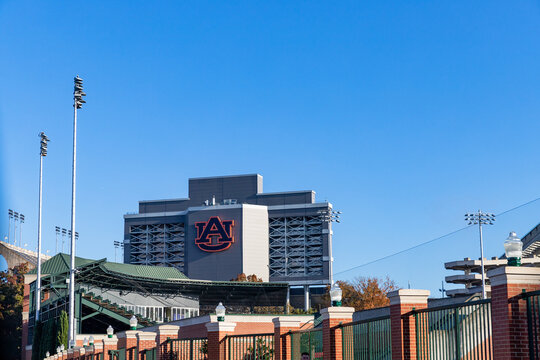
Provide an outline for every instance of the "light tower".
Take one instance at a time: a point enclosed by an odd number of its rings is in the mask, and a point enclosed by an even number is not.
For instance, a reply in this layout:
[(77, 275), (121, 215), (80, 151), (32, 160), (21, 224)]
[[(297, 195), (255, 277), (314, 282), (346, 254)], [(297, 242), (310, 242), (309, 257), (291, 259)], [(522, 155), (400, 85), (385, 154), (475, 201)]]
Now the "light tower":
[(465, 221), (467, 221), (469, 225), (474, 225), (478, 224), (479, 228), (480, 249), (481, 255), (482, 294), (482, 299), (486, 299), (485, 280), (484, 257), (483, 248), (483, 244), (482, 225), (492, 225), (495, 220), (495, 215), (488, 213), (484, 213), (480, 210), (476, 213), (469, 213), (465, 214)]
[[(39, 182), (39, 195), (38, 218), (38, 224), (37, 257), (37, 273), (35, 298), (36, 310), (35, 315), (36, 323), (40, 318), (41, 289), (41, 231), (42, 209), (42, 177), (43, 159), (47, 154), (47, 146), (49, 139), (43, 131), (39, 134), (40, 138), (40, 159)], [(24, 215), (21, 214), (22, 220), (24, 223)]]
[(72, 183), (71, 229), (71, 259), (70, 268), (69, 291), (69, 329), (68, 333), (69, 337), (69, 347), (71, 348), (75, 346), (75, 319), (74, 315), (75, 309), (75, 298), (74, 294), (75, 286), (75, 246), (76, 242), (75, 235), (75, 215), (76, 193), (76, 152), (77, 130), (77, 110), (82, 108), (82, 105), (87, 102), (82, 97), (87, 95), (83, 91), (83, 80), (77, 75), (74, 79), (74, 106), (73, 141)]

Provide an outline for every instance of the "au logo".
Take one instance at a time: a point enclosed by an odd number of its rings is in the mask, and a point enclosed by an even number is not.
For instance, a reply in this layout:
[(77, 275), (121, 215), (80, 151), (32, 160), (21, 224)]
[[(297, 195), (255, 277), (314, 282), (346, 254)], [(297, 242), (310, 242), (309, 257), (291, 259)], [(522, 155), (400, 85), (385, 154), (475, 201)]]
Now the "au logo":
[(208, 252), (216, 252), (223, 251), (229, 248), (234, 241), (234, 237), (232, 231), (234, 224), (234, 220), (226, 220), (222, 221), (219, 217), (215, 216), (210, 218), (207, 222), (199, 222), (195, 223), (197, 230), (197, 237), (195, 240), (196, 245), (202, 250)]

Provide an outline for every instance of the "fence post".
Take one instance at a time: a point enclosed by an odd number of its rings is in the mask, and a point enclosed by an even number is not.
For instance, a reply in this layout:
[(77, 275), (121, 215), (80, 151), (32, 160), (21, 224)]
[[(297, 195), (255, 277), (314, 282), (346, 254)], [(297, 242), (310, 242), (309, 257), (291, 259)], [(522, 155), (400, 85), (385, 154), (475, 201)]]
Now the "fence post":
[(150, 332), (140, 331), (136, 334), (137, 342), (137, 351), (140, 355), (142, 351), (155, 348), (157, 346), (156, 339), (157, 333), (155, 332)]
[(519, 359), (528, 359), (529, 354), (526, 301), (520, 298), (520, 294), (524, 288), (526, 292), (540, 290), (540, 268), (507, 266), (490, 270), (487, 274), (491, 284), (491, 295), (492, 339), (494, 360)]
[(115, 336), (114, 334), (112, 338), (105, 338), (102, 340), (103, 344), (103, 349), (104, 359), (108, 358), (108, 354), (109, 350), (117, 350), (118, 348), (118, 339), (116, 335)]
[(233, 335), (236, 327), (236, 323), (215, 321), (215, 322), (206, 323), (207, 330), (208, 336), (208, 359), (215, 360), (226, 360), (227, 353), (225, 348), (226, 348), (224, 341), (227, 335)]
[(414, 316), (407, 316), (403, 317), (403, 315), (408, 314), (414, 309), (418, 310), (427, 308), (427, 300), (430, 294), (429, 290), (407, 289), (401, 289), (389, 293), (388, 297), (390, 301), (391, 332), (392, 352), (392, 360), (412, 360), (416, 359), (416, 326)]
[(299, 330), (301, 325), (301, 321), (297, 320), (287, 319), (287, 317), (277, 317), (272, 320), (274, 325), (274, 360), (291, 360), (291, 341), (290, 336), (286, 335), (291, 331), (295, 331)]
[(323, 330), (323, 360), (341, 360), (342, 358), (343, 340), (342, 333), (342, 328), (338, 325), (352, 322), (353, 314), (355, 310), (351, 307), (329, 307), (329, 308), (322, 309), (321, 313)]
[(157, 349), (156, 354), (157, 360), (166, 360), (167, 347), (168, 343), (168, 339), (178, 339), (179, 326), (173, 325), (162, 325), (158, 327), (156, 340), (157, 344), (156, 345)]
[(93, 348), (94, 358), (99, 358), (99, 354), (103, 353), (103, 343), (100, 341), (96, 339), (94, 343)]

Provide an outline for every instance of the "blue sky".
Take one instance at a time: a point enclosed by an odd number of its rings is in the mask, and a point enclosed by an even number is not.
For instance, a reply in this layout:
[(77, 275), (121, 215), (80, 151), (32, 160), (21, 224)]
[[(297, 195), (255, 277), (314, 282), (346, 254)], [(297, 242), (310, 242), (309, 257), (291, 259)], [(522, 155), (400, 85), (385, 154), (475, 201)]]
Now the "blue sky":
[[(540, 7), (538, 2), (468, 1), (424, 2), (323, 2), (317, 1), (215, 2), (74, 2), (0, 1), (0, 181), (3, 185), (1, 233), (6, 233), (8, 207), (26, 214), (25, 241), (35, 247), (37, 219), (38, 132), (45, 131), (52, 140), (45, 163), (43, 232), (44, 248), (54, 250), (54, 226), (69, 227), (72, 124), (72, 77), (77, 74), (84, 78), (88, 102), (79, 115), (77, 230), (81, 235), (78, 256), (114, 259), (113, 241), (123, 238), (123, 213), (137, 210), (137, 200), (187, 196), (187, 178), (258, 172), (265, 177), (265, 191), (314, 189), (320, 201), (328, 200), (343, 212), (342, 223), (335, 226), (334, 251), (336, 273), (463, 227), (463, 213), (480, 209), (497, 213), (540, 196), (538, 154), (540, 75)], [(402, 285), (437, 290), (446, 274), (442, 262), (479, 255), (476, 229), (467, 229), (459, 234), (375, 264), (339, 275), (343, 278), (387, 275)], [(522, 236), (540, 221), (540, 200), (504, 216), (486, 231), (486, 256), (500, 255), (508, 231), (515, 230)]]

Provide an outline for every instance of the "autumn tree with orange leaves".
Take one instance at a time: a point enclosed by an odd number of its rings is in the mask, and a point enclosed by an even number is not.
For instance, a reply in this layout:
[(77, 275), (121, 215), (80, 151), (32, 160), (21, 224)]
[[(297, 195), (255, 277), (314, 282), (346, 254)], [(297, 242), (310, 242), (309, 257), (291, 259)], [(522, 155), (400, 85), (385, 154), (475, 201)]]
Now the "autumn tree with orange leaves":
[(24, 291), (24, 275), (28, 270), (28, 265), (25, 263), (14, 267), (8, 271), (0, 271), (0, 354), (2, 359), (11, 360), (20, 359), (21, 355), (22, 315)]
[[(398, 288), (394, 281), (387, 277), (383, 279), (375, 277), (358, 277), (350, 281), (336, 281), (336, 282), (342, 290), (342, 302), (343, 306), (354, 307), (356, 311), (377, 308), (387, 306), (389, 305), (388, 293), (398, 289)], [(329, 295), (327, 295), (327, 302), (330, 303)]]

